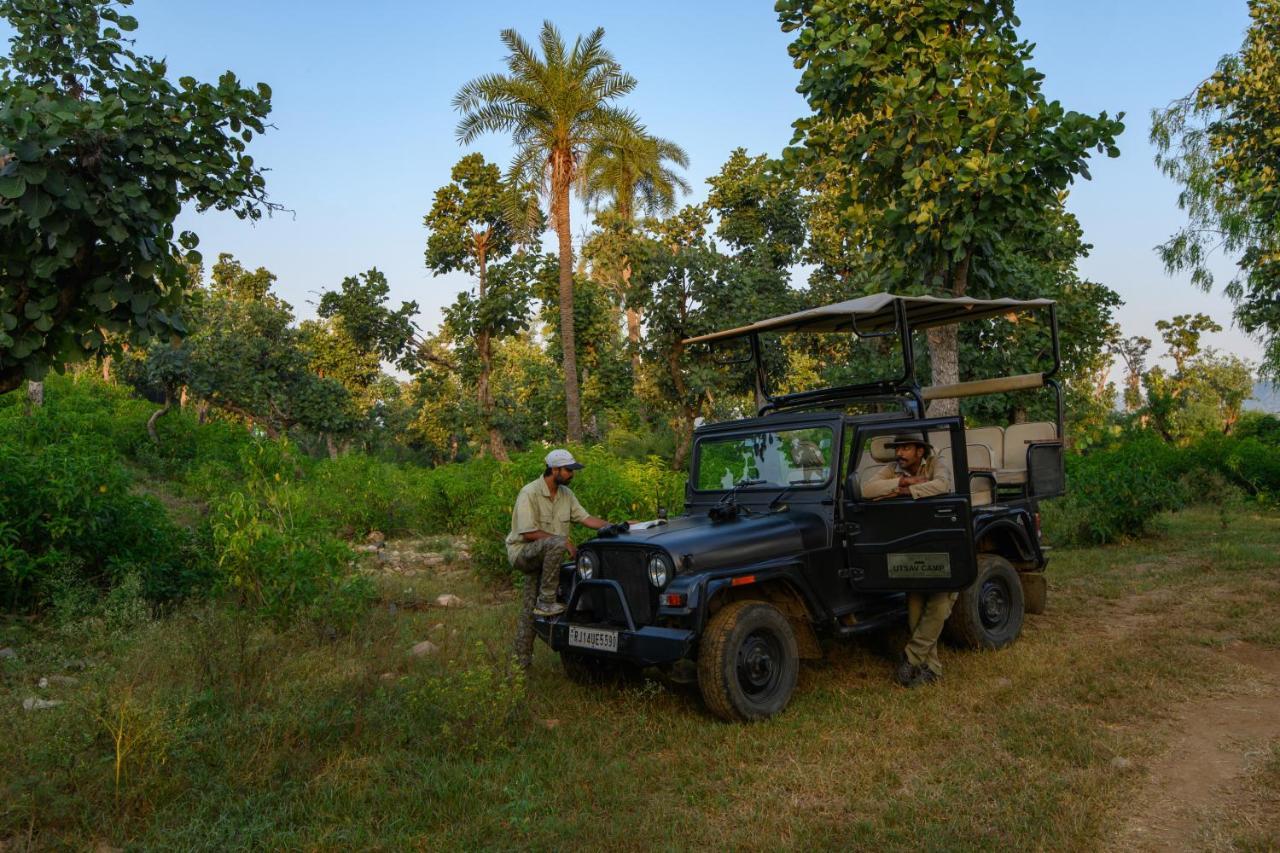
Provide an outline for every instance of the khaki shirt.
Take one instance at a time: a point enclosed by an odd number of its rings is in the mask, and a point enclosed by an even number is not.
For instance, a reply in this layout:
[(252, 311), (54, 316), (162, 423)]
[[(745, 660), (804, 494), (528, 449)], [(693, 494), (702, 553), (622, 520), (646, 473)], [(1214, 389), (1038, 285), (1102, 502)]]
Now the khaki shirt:
[[(927, 482), (912, 485), (908, 487), (911, 496), (916, 499), (951, 493), (954, 489), (952, 476), (948, 465), (944, 458), (934, 453), (922, 460), (917, 476), (928, 477)], [(862, 498), (872, 500), (882, 498), (896, 493), (898, 486), (898, 479), (902, 476), (910, 476), (896, 461), (884, 466), (873, 474), (866, 483), (861, 485)]]
[(523, 539), (523, 533), (538, 531), (569, 537), (573, 523), (580, 523), (590, 516), (567, 486), (558, 486), (554, 501), (544, 479), (540, 477), (523, 487), (517, 496), (512, 512), (511, 530), (505, 541), (509, 559), (513, 565), (526, 545), (533, 544)]

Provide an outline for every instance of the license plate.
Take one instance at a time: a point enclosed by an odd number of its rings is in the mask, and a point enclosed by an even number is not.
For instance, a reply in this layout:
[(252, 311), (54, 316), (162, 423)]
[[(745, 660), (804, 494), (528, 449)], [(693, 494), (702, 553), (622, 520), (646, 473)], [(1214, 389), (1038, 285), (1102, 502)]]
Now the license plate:
[(618, 646), (618, 632), (587, 628), (569, 625), (568, 645), (602, 651), (617, 652)]

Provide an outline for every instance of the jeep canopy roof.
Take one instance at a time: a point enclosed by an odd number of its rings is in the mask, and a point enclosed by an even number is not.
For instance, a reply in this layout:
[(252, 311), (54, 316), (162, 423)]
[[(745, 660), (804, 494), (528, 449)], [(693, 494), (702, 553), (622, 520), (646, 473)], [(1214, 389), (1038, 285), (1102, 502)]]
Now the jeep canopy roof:
[(887, 293), (879, 293), (760, 321), (750, 325), (703, 335), (685, 340), (684, 344), (707, 343), (767, 332), (819, 332), (852, 331), (858, 334), (882, 332), (896, 328), (898, 321), (896, 302), (900, 302), (910, 329), (922, 329), (1005, 314), (1053, 306), (1055, 300), (1045, 299), (1022, 300), (1008, 299), (943, 298), (923, 296), (903, 296)]

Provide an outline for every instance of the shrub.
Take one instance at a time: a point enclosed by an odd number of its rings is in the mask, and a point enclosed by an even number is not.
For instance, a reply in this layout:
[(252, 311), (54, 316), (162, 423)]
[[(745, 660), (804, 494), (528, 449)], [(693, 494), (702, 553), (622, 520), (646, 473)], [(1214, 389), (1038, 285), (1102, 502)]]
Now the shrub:
[(1083, 456), (1069, 456), (1067, 460), (1067, 495), (1044, 506), (1044, 522), (1048, 539), (1060, 545), (1102, 544), (1145, 532), (1152, 519), (1160, 512), (1182, 506), (1187, 496), (1178, 481), (1186, 466), (1178, 451), (1147, 431), (1130, 434), (1113, 446)]
[(212, 504), (209, 524), (217, 562), (219, 587), (235, 592), (243, 603), (283, 624), (302, 616), (318, 618), (343, 627), (351, 625), (372, 596), (372, 584), (354, 570), (354, 556), (349, 546), (332, 535), (325, 522), (306, 510), (296, 478), (295, 458), (287, 442), (264, 442), (245, 449), (240, 460), (246, 475), (244, 482)]
[(0, 434), (0, 593), (9, 607), (29, 607), (48, 597), (55, 576), (64, 586), (69, 579), (104, 590), (136, 572), (147, 597), (156, 600), (178, 597), (201, 585), (208, 575), (189, 534), (173, 524), (155, 499), (130, 493), (131, 477), (99, 436), (68, 434), (53, 442), (28, 442), (40, 430), (28, 428)]

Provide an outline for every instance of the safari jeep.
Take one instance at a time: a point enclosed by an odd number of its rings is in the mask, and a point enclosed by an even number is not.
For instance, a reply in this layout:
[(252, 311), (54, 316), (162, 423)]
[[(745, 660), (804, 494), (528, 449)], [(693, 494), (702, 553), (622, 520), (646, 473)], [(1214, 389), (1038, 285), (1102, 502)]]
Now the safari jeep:
[[(1044, 612), (1046, 556), (1038, 533), (1038, 501), (1063, 493), (1062, 393), (1053, 377), (1060, 365), (1055, 307), (1051, 301), (940, 299), (877, 294), (689, 340), (690, 345), (745, 338), (754, 364), (759, 416), (699, 427), (695, 434), (683, 516), (604, 530), (562, 568), (560, 594), (566, 613), (536, 622), (537, 634), (560, 654), (566, 673), (577, 681), (596, 681), (630, 669), (693, 661), (701, 694), (712, 713), (729, 720), (758, 720), (782, 711), (794, 690), (800, 659), (821, 658), (823, 641), (904, 623), (908, 591), (960, 591), (944, 636), (965, 647), (999, 649), (1017, 640), (1026, 614)], [(1029, 311), (1048, 311), (1054, 365), (1046, 372), (921, 388), (915, 378), (911, 333), (928, 327)], [(897, 336), (902, 355), (903, 375), (874, 382), (775, 397), (768, 395), (760, 336), (765, 333), (814, 331)], [(901, 431), (923, 431), (954, 472), (955, 493), (919, 499), (863, 500), (859, 484), (895, 456), (886, 443)], [(928, 400), (1044, 388), (1056, 394), (1056, 421), (969, 427), (961, 417), (925, 417)]]

